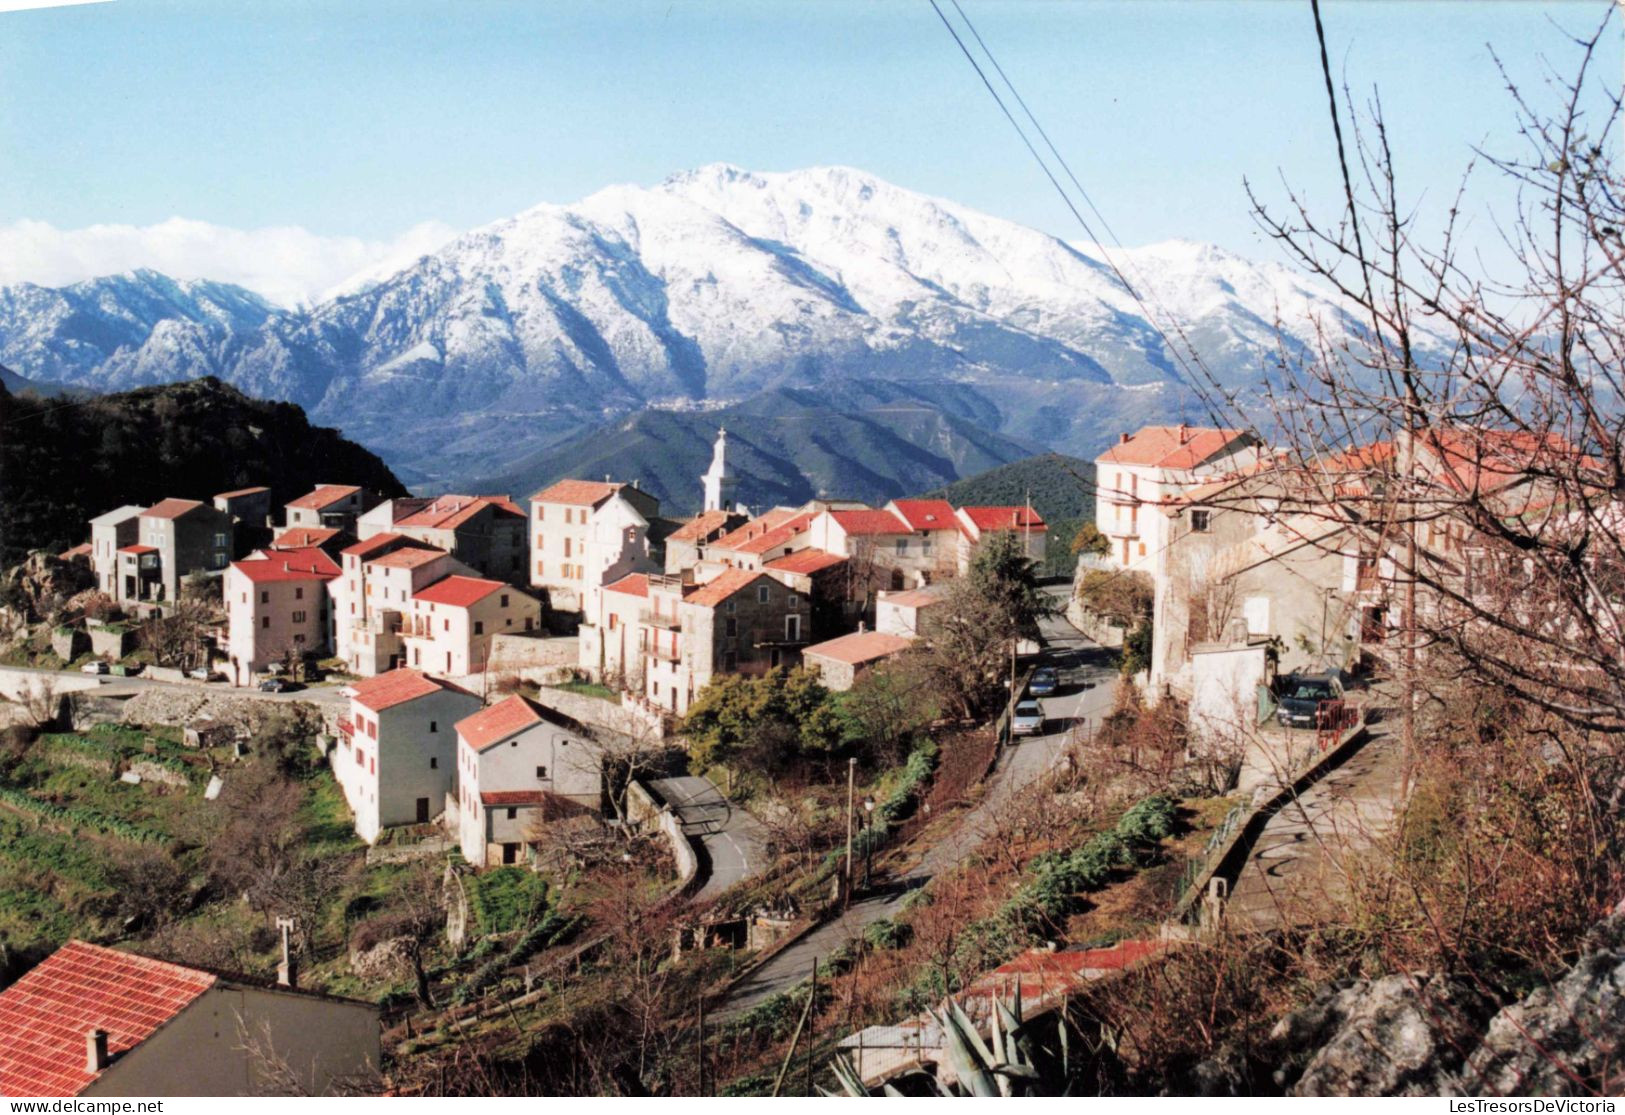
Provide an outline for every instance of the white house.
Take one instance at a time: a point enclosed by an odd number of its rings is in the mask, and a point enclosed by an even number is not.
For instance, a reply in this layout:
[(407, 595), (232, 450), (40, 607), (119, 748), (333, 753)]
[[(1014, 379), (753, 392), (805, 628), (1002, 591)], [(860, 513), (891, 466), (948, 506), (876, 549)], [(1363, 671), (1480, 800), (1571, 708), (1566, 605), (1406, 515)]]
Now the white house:
[(531, 496), (531, 586), (548, 592), (548, 605), (556, 610), (582, 611), (586, 592), (633, 572), (656, 572), (648, 553), (648, 521), (658, 513), (658, 500), (629, 483), (563, 480)]
[(534, 597), (504, 582), (454, 574), (414, 591), (410, 601), (410, 613), (400, 630), (405, 655), (410, 666), (449, 676), (464, 676), (483, 671), (489, 658), (492, 639), (499, 634), (534, 633), (541, 628), (541, 604)]
[(228, 617), (227, 651), (233, 685), (251, 685), (260, 671), (291, 656), (325, 652), (331, 646), (333, 614), (330, 595), (340, 567), (320, 548), (282, 551), (260, 551), (246, 560), (230, 564), (224, 577), (222, 590)]
[(450, 683), (415, 670), (400, 668), (350, 686), (349, 715), (339, 721), (340, 743), (332, 757), (333, 768), (354, 816), (356, 832), (370, 844), (384, 828), (429, 822), (441, 809), (455, 785), (456, 723), (481, 707), (478, 697)]
[(519, 862), (525, 846), (534, 842), (537, 826), (546, 819), (584, 809), (599, 810), (603, 797), (602, 749), (580, 723), (517, 694), (457, 722), (457, 803), (459, 844), (466, 860), (475, 867)]

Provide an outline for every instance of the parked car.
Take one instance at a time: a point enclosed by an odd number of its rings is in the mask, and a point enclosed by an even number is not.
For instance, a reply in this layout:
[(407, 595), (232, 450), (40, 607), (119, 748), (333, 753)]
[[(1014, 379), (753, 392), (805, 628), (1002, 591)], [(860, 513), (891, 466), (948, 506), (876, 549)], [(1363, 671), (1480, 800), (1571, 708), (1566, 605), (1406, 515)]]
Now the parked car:
[(262, 680), (258, 686), (259, 691), (270, 693), (280, 693), (288, 690), (289, 684), (280, 677), (269, 677)]
[(192, 679), (206, 682), (212, 679), (215, 675), (206, 667), (200, 667), (189, 671), (187, 676)]
[(1335, 676), (1321, 674), (1289, 675), (1281, 681), (1276, 717), (1279, 724), (1289, 727), (1317, 727), (1319, 712), (1323, 702), (1341, 700), (1345, 694), (1340, 682)]
[(107, 673), (109, 669), (108, 663), (100, 659), (84, 663), (80, 668), (81, 672), (87, 674), (101, 675)]
[(1057, 673), (1052, 667), (1041, 667), (1034, 672), (1028, 686), (1028, 692), (1031, 696), (1038, 697), (1052, 696), (1057, 690), (1059, 681)]
[(1043, 731), (1044, 717), (1039, 701), (1028, 698), (1017, 702), (1011, 721), (1010, 730), (1012, 736), (1036, 735)]

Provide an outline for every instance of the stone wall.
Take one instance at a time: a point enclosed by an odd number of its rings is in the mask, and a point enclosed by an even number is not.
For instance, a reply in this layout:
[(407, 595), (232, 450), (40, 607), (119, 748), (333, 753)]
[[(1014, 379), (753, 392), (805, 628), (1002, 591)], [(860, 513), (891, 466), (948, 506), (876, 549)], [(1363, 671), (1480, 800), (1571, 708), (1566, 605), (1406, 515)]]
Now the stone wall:
[(537, 702), (589, 726), (603, 728), (636, 738), (658, 739), (664, 737), (664, 728), (661, 719), (637, 705), (618, 703), (569, 691), (543, 686), (537, 695)]
[(271, 701), (234, 694), (228, 691), (214, 692), (198, 689), (171, 689), (154, 687), (142, 691), (123, 705), (122, 722), (133, 725), (182, 727), (202, 718), (247, 726), (251, 733), (261, 730), (268, 720), (291, 717), (302, 732), (313, 736), (325, 728), (322, 710), (309, 702), (297, 701)]

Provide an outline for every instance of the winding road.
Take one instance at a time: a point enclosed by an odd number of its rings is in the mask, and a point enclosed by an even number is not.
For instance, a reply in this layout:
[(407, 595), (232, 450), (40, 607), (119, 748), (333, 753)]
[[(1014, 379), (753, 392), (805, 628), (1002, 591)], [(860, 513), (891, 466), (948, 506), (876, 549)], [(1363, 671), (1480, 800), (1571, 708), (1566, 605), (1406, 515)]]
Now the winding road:
[[(918, 863), (899, 877), (885, 881), (851, 903), (841, 916), (818, 926), (756, 968), (730, 990), (714, 1012), (719, 1020), (742, 1014), (772, 996), (789, 989), (811, 976), (815, 959), (822, 960), (848, 941), (861, 936), (867, 925), (894, 915), (909, 893), (923, 886), (935, 875), (957, 866), (993, 832), (993, 818), (1016, 794), (1049, 771), (1061, 760), (1073, 731), (1084, 720), (1096, 725), (1112, 708), (1118, 677), (1115, 655), (1085, 637), (1060, 614), (1040, 621), (1042, 647), (1039, 662), (1056, 668), (1061, 678), (1058, 693), (1041, 701), (1046, 718), (1045, 733), (1020, 740), (1005, 749), (988, 778), (980, 801), (963, 815), (951, 830), (927, 849)], [(1063, 606), (1070, 584), (1047, 590)]]
[(769, 861), (767, 829), (757, 818), (731, 802), (707, 779), (691, 775), (652, 780), (647, 784), (652, 793), (671, 808), (678, 818), (684, 833), (698, 843), (699, 865), (706, 881), (690, 900), (695, 903), (707, 901), (719, 895), (736, 883), (763, 869)]

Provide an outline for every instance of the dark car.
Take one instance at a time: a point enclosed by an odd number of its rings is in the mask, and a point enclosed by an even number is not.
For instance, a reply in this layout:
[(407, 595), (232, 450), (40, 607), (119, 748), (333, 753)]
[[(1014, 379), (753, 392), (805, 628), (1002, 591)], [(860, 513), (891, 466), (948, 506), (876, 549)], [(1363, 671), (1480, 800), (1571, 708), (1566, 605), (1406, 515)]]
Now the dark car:
[(1319, 714), (1324, 702), (1341, 700), (1344, 694), (1340, 682), (1334, 677), (1326, 675), (1289, 675), (1282, 681), (1276, 718), (1282, 726), (1317, 728), (1319, 721)]
[(1058, 686), (1058, 676), (1055, 670), (1049, 667), (1042, 667), (1034, 672), (1028, 686), (1028, 693), (1035, 697), (1044, 697), (1053, 695), (1056, 691)]
[(287, 691), (289, 687), (288, 683), (282, 679), (277, 677), (271, 677), (263, 680), (259, 683), (258, 687), (260, 691), (270, 693), (279, 693)]

